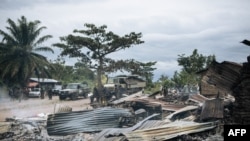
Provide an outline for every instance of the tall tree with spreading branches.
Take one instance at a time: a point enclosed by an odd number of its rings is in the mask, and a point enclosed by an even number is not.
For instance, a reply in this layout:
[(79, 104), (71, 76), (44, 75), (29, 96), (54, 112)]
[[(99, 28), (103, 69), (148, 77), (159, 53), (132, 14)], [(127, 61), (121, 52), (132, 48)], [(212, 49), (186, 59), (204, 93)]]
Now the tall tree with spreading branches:
[(86, 29), (80, 30), (73, 30), (74, 35), (71, 34), (67, 36), (60, 38), (62, 43), (57, 43), (53, 45), (62, 49), (61, 56), (68, 55), (71, 57), (75, 57), (80, 58), (81, 62), (86, 62), (90, 68), (96, 69), (97, 75), (97, 87), (100, 88), (102, 87), (101, 77), (106, 70), (115, 70), (112, 68), (110, 68), (110, 64), (118, 63), (116, 61), (110, 58), (107, 58), (107, 55), (125, 49), (145, 42), (141, 40), (142, 34), (133, 32), (132, 32), (123, 36), (119, 36), (111, 31), (106, 31), (107, 26), (105, 25), (98, 27), (93, 24), (88, 24), (88, 23), (84, 25)]
[(105, 72), (114, 72), (119, 71), (117, 70), (123, 71), (123, 70), (132, 74), (141, 76), (141, 77), (145, 78), (147, 86), (152, 86), (153, 84), (152, 79), (153, 81), (153, 71), (157, 68), (153, 68), (153, 67), (156, 63), (156, 61), (152, 62), (148, 62), (144, 63), (143, 62), (135, 61), (134, 59), (130, 59), (128, 60), (124, 60), (110, 61), (110, 62), (107, 66), (109, 67), (106, 67)]

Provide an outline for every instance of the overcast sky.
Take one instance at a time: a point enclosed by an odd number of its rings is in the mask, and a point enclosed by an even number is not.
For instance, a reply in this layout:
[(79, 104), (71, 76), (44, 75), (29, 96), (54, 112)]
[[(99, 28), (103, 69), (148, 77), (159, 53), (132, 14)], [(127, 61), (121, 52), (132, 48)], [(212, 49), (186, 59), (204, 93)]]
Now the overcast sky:
[[(145, 43), (109, 55), (115, 59), (134, 59), (142, 62), (157, 61), (154, 80), (158, 79), (161, 74), (171, 77), (176, 69), (178, 72), (180, 68), (177, 62), (178, 55), (183, 54), (187, 56), (191, 55), (193, 50), (197, 49), (200, 54), (207, 55), (215, 55), (218, 62), (226, 61), (230, 61), (238, 63), (246, 62), (246, 58), (250, 53), (250, 48), (239, 42), (245, 39), (250, 39), (250, 0), (1, 0), (0, 5), (0, 29), (4, 30), (7, 25), (6, 20), (9, 18), (16, 21), (23, 15), (30, 21), (41, 20), (41, 26), (45, 26), (48, 28), (42, 34), (49, 34), (54, 37), (45, 43), (49, 45), (59, 42), (59, 37), (68, 35), (75, 29), (84, 29), (84, 23), (92, 23), (97, 26), (106, 25), (108, 26), (107, 30), (122, 36), (131, 32), (141, 32), (143, 35), (142, 39)], [(47, 54), (48, 59), (55, 59), (60, 50), (55, 49), (55, 55)], [(69, 65), (73, 61), (67, 58)]]

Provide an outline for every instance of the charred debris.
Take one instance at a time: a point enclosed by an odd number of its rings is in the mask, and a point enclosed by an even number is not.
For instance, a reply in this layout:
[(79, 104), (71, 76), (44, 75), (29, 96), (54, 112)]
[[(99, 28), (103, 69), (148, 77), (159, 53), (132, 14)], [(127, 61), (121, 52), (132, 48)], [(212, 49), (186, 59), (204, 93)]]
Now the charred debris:
[(188, 93), (182, 93), (170, 92), (167, 96), (161, 95), (160, 91), (150, 94), (145, 94), (141, 91), (109, 102), (106, 107), (100, 107), (89, 110), (77, 111), (72, 111), (72, 107), (61, 108), (61, 110), (42, 118), (30, 119), (17, 119), (7, 118), (5, 123), (1, 123), (0, 138), (2, 140), (44, 140), (68, 140), (119, 141), (130, 141), (147, 140), (151, 141), (174, 140), (193, 140), (197, 141), (204, 140), (224, 140), (223, 135), (223, 124), (249, 124), (250, 120), (249, 102), (250, 100), (249, 92), (250, 72), (250, 58), (248, 62), (241, 64), (225, 61), (221, 63), (215, 62), (208, 68), (197, 73), (202, 79), (199, 91), (195, 91)]

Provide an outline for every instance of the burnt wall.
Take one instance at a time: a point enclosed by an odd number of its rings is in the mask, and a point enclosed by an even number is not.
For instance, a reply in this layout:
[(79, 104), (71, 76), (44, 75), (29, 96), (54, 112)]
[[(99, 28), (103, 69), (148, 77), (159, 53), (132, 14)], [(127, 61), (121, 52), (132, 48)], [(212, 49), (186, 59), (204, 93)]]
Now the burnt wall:
[(233, 105), (233, 109), (232, 114), (233, 118), (233, 122), (237, 124), (250, 124), (250, 56), (248, 56), (248, 62), (244, 63), (243, 62), (243, 67), (241, 71), (240, 80), (239, 84), (237, 86), (234, 90), (233, 94), (235, 98), (235, 102)]
[(219, 92), (221, 96), (228, 94), (232, 94), (232, 88), (236, 86), (234, 85), (237, 84), (240, 76), (240, 71), (242, 67), (241, 65), (236, 63), (232, 62), (225, 61), (221, 63), (219, 63), (215, 61), (203, 72), (202, 73), (201, 90), (201, 94), (207, 97), (216, 97)]

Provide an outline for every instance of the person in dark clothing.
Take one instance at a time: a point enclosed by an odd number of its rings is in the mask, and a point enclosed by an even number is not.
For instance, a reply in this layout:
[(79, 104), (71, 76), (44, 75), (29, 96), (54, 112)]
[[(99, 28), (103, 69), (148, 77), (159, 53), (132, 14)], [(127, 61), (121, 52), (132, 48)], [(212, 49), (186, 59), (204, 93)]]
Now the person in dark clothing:
[(104, 93), (102, 93), (105, 99), (106, 100), (110, 100), (112, 98), (113, 94), (111, 93), (110, 92), (106, 87), (102, 86), (102, 92)]
[(102, 87), (102, 92), (105, 97), (108, 93), (107, 89), (103, 86)]
[(52, 100), (52, 90), (53, 89), (49, 88), (48, 93), (49, 100)]
[(12, 88), (9, 88), (9, 95), (11, 99), (12, 102), (14, 99), (14, 93)]
[(44, 92), (45, 94), (44, 88), (41, 88), (41, 99), (44, 99)]
[(93, 90), (93, 94), (90, 98), (92, 104), (94, 102), (94, 98), (96, 98), (97, 103), (99, 100), (99, 95), (98, 91), (96, 87), (95, 86)]
[(119, 86), (115, 85), (115, 93), (116, 99), (119, 99), (121, 97), (120, 94), (120, 90)]
[(168, 94), (168, 88), (169, 87), (165, 86), (164, 85), (163, 92), (164, 97), (166, 97)]
[(21, 88), (18, 88), (17, 91), (18, 96), (19, 100), (20, 103), (23, 97), (23, 93)]

